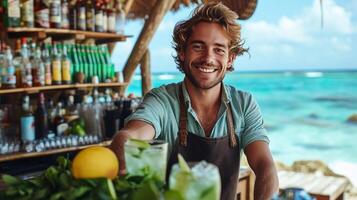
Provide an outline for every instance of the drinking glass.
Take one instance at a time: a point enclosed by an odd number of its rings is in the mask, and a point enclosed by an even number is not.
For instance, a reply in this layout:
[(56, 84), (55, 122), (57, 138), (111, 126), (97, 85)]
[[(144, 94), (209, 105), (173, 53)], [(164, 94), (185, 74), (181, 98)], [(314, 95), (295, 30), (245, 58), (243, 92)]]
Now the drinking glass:
[[(167, 142), (161, 140), (157, 140), (149, 141), (149, 145), (144, 141), (135, 140), (135, 142), (131, 142), (129, 139), (125, 144), (124, 148), (125, 154), (126, 167), (127, 171), (130, 176), (145, 176), (147, 175), (152, 176), (158, 180), (165, 182), (167, 160), (167, 150), (168, 146)], [(139, 144), (143, 142), (147, 145)]]

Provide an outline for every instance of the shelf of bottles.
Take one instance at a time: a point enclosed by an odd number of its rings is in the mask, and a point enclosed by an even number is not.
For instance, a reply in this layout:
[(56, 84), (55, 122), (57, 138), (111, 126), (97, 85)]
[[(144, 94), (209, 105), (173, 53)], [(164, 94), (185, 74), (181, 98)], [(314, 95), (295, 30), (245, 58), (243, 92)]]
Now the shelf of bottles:
[(88, 45), (76, 43), (61, 43), (57, 42), (51, 43), (37, 43), (26, 38), (16, 39), (14, 51), (4, 43), (0, 45), (0, 77), (1, 81), (0, 94), (25, 93), (35, 93), (48, 90), (75, 89), (97, 87), (120, 87), (128, 85), (122, 82), (121, 72), (115, 72), (114, 65), (111, 61), (107, 45)]
[(97, 40), (97, 44), (107, 42), (124, 41), (128, 36), (124, 35), (125, 14), (122, 8), (122, 0), (54, 0), (50, 1), (44, 0), (5, 0), (0, 2), (2, 8), (0, 12), (2, 12), (1, 21), (8, 33), (10, 37), (36, 36), (40, 38), (44, 38), (50, 36), (59, 39), (66, 39), (71, 38), (80, 39), (93, 38)]
[(59, 85), (36, 87), (23, 88), (7, 89), (0, 89), (0, 94), (4, 94), (21, 93), (36, 93), (44, 91), (57, 90), (77, 89), (86, 88), (101, 87), (105, 88), (112, 87), (120, 87), (125, 86), (128, 84), (126, 83), (101, 83), (95, 84), (93, 83), (81, 84), (75, 83), (77, 84)]
[(37, 94), (37, 101), (31, 101), (30, 95), (22, 95), (21, 101), (11, 102), (3, 102), (0, 106), (0, 162), (26, 158), (44, 156), (61, 153), (79, 150), (87, 147), (90, 145), (109, 145), (110, 140), (113, 136), (124, 124), (124, 119), (141, 103), (141, 98), (127, 98), (121, 97), (116, 93), (109, 89), (101, 93), (95, 87), (89, 94), (80, 92), (72, 93), (62, 93), (61, 97), (55, 102), (50, 94), (41, 93)]
[[(69, 146), (65, 144), (63, 146), (61, 143), (61, 148), (49, 150), (42, 152), (33, 152), (25, 153), (21, 152), (10, 154), (4, 155), (0, 155), (0, 162), (10, 161), (20, 159), (29, 158), (38, 157), (56, 154), (69, 152), (76, 151), (87, 148), (93, 146), (109, 146), (111, 142), (111, 140), (107, 140), (94, 144), (90, 144), (81, 146), (77, 146), (73, 145)], [(48, 145), (50, 146), (51, 144), (49, 143)], [(75, 139), (70, 139), (73, 140)]]
[(37, 37), (40, 38), (52, 37), (55, 40), (59, 40), (72, 39), (70, 38), (81, 40), (89, 38), (95, 39), (96, 40), (96, 44), (101, 44), (113, 42), (118, 42), (125, 41), (128, 37), (132, 37), (130, 35), (126, 35), (115, 33), (94, 32), (90, 31), (83, 31), (66, 29), (42, 28), (24, 28), (18, 27), (20, 28), (7, 28), (7, 32), (9, 36), (15, 38), (32, 35)]

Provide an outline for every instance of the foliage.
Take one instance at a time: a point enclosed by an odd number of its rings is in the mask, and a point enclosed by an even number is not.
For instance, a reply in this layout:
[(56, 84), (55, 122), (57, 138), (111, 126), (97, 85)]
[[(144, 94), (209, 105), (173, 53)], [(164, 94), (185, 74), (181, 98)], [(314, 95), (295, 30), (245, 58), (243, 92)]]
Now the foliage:
[(72, 200), (76, 199), (95, 200), (106, 200), (119, 199), (128, 200), (151, 199), (160, 199), (160, 197), (164, 192), (164, 183), (155, 179), (154, 177), (146, 176), (141, 177), (137, 176), (136, 177), (130, 176), (119, 177), (112, 180), (106, 178), (86, 179), (75, 179), (71, 173), (71, 162), (63, 157), (57, 158), (58, 165), (49, 167), (46, 171), (39, 176), (28, 180), (22, 180), (16, 177), (8, 175), (3, 175), (2, 178), (6, 185), (6, 189), (0, 191), (0, 199), (37, 200), (43, 199), (50, 200)]

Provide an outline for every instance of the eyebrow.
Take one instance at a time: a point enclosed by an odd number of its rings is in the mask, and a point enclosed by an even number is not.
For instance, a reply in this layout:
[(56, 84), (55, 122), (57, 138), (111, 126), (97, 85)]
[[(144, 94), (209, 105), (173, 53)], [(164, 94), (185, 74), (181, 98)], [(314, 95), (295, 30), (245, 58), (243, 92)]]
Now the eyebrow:
[[(195, 44), (196, 43), (205, 45), (205, 43), (203, 41), (199, 40), (194, 40), (190, 42), (192, 43), (190, 44)], [(216, 43), (218, 42), (214, 43), (214, 45), (219, 47), (228, 48), (227, 46), (221, 43)]]

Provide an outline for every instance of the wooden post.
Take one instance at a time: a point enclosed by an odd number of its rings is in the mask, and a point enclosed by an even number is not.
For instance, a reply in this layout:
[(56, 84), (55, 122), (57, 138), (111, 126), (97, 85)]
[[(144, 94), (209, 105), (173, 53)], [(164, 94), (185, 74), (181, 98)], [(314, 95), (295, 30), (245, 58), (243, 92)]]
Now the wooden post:
[(147, 92), (151, 90), (152, 83), (151, 79), (150, 54), (149, 49), (147, 49), (147, 50), (142, 58), (140, 63), (142, 87), (142, 96), (144, 96)]
[(149, 44), (155, 32), (167, 11), (172, 7), (176, 0), (157, 0), (157, 1), (148, 18), (145, 22), (144, 26), (139, 36), (129, 57), (127, 61), (123, 70), (124, 81), (129, 83), (133, 76), (136, 68), (148, 47)]

